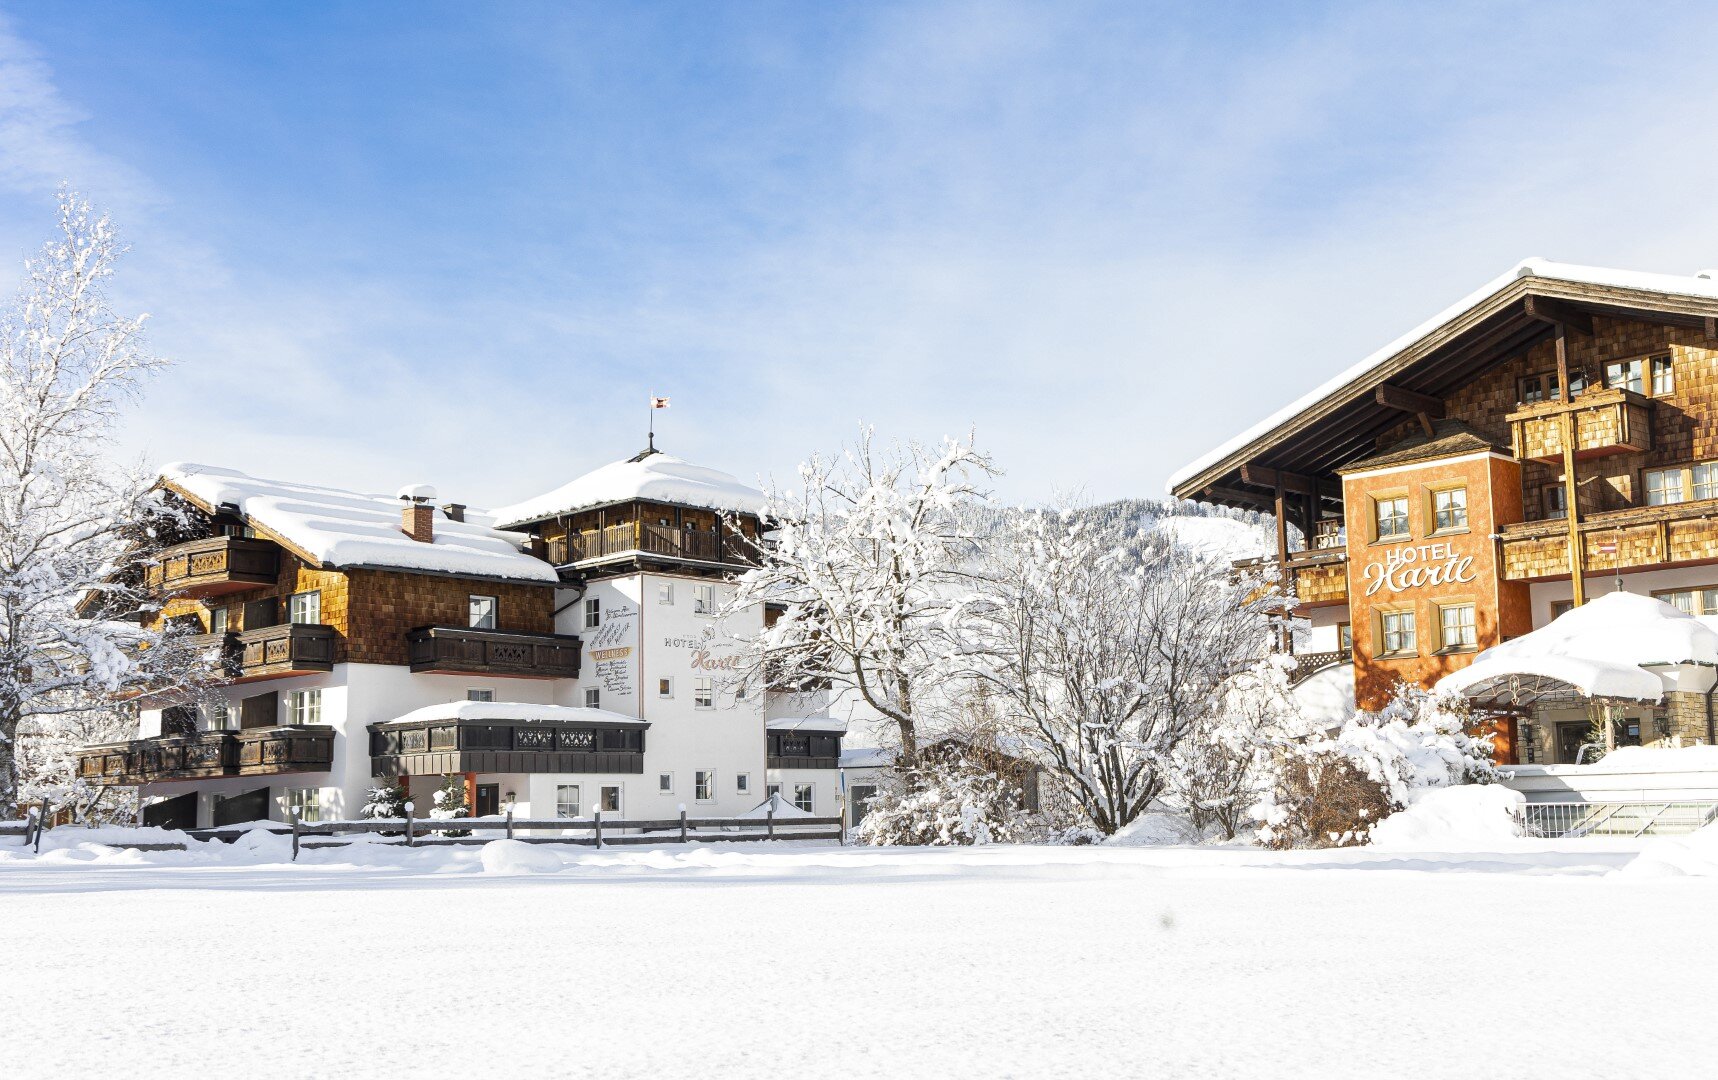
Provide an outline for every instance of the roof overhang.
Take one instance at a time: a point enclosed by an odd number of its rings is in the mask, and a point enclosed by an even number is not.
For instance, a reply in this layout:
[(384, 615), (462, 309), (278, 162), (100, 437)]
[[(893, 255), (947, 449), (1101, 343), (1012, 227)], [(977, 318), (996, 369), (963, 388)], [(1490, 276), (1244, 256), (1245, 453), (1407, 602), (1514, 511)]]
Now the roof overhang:
[(1257, 509), (1273, 505), (1276, 476), (1284, 476), (1287, 490), (1306, 493), (1305, 478), (1328, 478), (1328, 497), (1337, 498), (1341, 489), (1332, 474), (1340, 467), (1376, 450), (1378, 438), (1414, 418), (1413, 403), (1441, 399), (1480, 373), (1551, 335), (1559, 321), (1577, 333), (1590, 332), (1593, 316), (1651, 321), (1699, 329), (1718, 342), (1718, 296), (1696, 296), (1655, 289), (1565, 279), (1533, 272), (1525, 263), (1515, 276), (1385, 350), (1295, 404), (1278, 422), (1266, 422), (1178, 473), (1170, 482), (1170, 492), (1178, 497)]

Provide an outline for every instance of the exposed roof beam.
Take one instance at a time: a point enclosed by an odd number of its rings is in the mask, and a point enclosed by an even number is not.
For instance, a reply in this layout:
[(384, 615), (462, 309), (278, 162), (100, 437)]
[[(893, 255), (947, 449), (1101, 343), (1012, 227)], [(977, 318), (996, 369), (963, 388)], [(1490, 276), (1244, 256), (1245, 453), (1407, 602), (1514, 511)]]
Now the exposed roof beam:
[(1718, 341), (1718, 317), (1708, 316), (1703, 319), (1704, 337), (1710, 341)]
[(1442, 401), (1433, 396), (1422, 394), (1389, 384), (1380, 384), (1375, 390), (1375, 398), (1378, 404), (1415, 415), (1428, 439), (1435, 435), (1434, 420), (1444, 417), (1444, 407)]
[(1594, 333), (1592, 314), (1565, 301), (1529, 294), (1524, 301), (1524, 310), (1529, 317), (1545, 322), (1560, 324), (1588, 336)]
[(1240, 471), (1242, 482), (1275, 489), (1280, 477), (1284, 491), (1299, 494), (1312, 494), (1314, 489), (1312, 477), (1277, 470), (1250, 463), (1241, 465)]

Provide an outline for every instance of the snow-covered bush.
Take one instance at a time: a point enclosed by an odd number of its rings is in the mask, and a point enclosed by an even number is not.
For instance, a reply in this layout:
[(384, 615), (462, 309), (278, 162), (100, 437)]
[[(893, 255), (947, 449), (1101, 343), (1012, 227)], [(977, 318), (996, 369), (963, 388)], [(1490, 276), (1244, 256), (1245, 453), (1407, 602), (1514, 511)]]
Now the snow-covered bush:
[(1491, 736), (1468, 733), (1469, 711), (1459, 699), (1438, 698), (1419, 688), (1403, 685), (1383, 711), (1358, 714), (1333, 737), (1279, 745), (1271, 759), (1271, 783), (1253, 812), (1260, 821), (1258, 839), (1270, 847), (1318, 847), (1365, 843), (1373, 827), (1383, 818), (1406, 807), (1419, 791), (1465, 783), (1489, 783), (1497, 777), (1491, 759)]
[(1169, 795), (1180, 805), (1198, 836), (1215, 831), (1222, 840), (1233, 840), (1270, 783), (1272, 750), (1282, 743), (1294, 723), (1295, 711), (1288, 681), (1293, 659), (1281, 653), (1268, 656), (1232, 681), (1217, 710), (1198, 719), (1189, 735), (1171, 752)]
[(392, 819), (405, 817), (405, 806), (410, 797), (404, 787), (397, 783), (390, 783), (369, 788), (366, 802), (360, 812), (362, 817)]
[(935, 845), (972, 845), (1015, 841), (1026, 826), (1018, 792), (993, 773), (969, 768), (932, 766), (902, 777), (870, 800), (869, 810), (854, 835), (859, 843), (882, 846)]
[[(442, 786), (433, 794), (433, 803), (429, 817), (436, 819), (457, 819), (471, 816), (471, 808), (467, 801), (465, 780), (461, 774), (446, 774)], [(471, 836), (470, 830), (451, 830), (442, 834), (449, 837)]]

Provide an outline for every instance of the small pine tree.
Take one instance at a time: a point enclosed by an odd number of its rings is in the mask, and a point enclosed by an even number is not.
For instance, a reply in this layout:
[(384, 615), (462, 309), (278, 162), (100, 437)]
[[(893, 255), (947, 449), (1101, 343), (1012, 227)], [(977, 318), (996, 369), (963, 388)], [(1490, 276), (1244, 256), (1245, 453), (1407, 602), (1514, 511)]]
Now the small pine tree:
[(405, 805), (409, 798), (408, 794), (403, 786), (396, 782), (369, 788), (368, 798), (361, 812), (361, 816), (368, 818), (382, 818), (386, 819), (403, 818), (405, 814)]
[[(466, 797), (466, 787), (464, 777), (460, 774), (445, 774), (443, 786), (434, 793), (433, 799), (434, 805), (430, 812), (431, 817), (437, 819), (450, 819), (471, 817), (471, 808)], [(460, 837), (472, 835), (470, 830), (452, 830), (443, 834), (449, 837)]]

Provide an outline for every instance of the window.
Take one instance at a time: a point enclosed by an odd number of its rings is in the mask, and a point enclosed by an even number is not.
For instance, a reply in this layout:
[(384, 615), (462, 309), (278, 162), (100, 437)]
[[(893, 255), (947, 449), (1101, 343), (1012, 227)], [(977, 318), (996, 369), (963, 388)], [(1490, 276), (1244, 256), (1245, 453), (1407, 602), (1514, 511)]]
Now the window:
[(658, 786), (659, 794), (672, 794), (674, 786), (672, 773), (660, 773), (658, 779)]
[(317, 624), (321, 623), (320, 594), (317, 590), (293, 594), (288, 600), (288, 622), (295, 624)]
[(589, 598), (585, 600), (584, 611), (584, 626), (588, 629), (593, 629), (600, 626), (601, 618), (601, 605), (600, 598)]
[(1395, 540), (1409, 537), (1408, 512), (1408, 500), (1406, 495), (1375, 499), (1376, 539), (1381, 540)]
[[(1558, 399), (1559, 393), (1559, 377), (1555, 371), (1522, 378), (1520, 386), (1520, 401), (1525, 404), (1531, 404)], [(1577, 370), (1571, 372), (1570, 383), (1570, 396), (1577, 396), (1585, 389), (1586, 380), (1584, 371)]]
[(672, 582), (661, 582), (658, 587), (658, 603), (664, 605), (672, 605), (674, 602), (674, 587)]
[(1629, 390), (1638, 393), (1644, 393), (1645, 389), (1644, 381), (1645, 363), (1643, 359), (1636, 359), (1610, 363), (1605, 365), (1605, 384), (1608, 388)]
[(228, 610), (225, 606), (209, 609), (209, 634), (220, 635), (227, 633), (229, 616)]
[(1718, 615), (1718, 586), (1696, 588), (1661, 592), (1652, 594), (1658, 599), (1670, 604), (1687, 613), (1698, 615)]
[(658, 680), (658, 697), (664, 699), (671, 699), (674, 695), (674, 681), (672, 677), (665, 677)]
[(1385, 655), (1410, 654), (1417, 652), (1417, 644), (1414, 612), (1407, 610), (1380, 612), (1381, 654)]
[(710, 770), (697, 770), (695, 774), (695, 783), (694, 800), (706, 802), (714, 800), (715, 772)]
[(1574, 605), (1572, 600), (1559, 600), (1550, 602), (1550, 612), (1553, 620), (1572, 610)]
[(1440, 607), (1441, 633), (1441, 648), (1446, 651), (1476, 648), (1477, 644), (1475, 605), (1469, 603), (1448, 605)]
[(584, 692), (584, 703), (586, 708), (600, 708), (600, 688), (587, 688)]
[(225, 699), (212, 702), (209, 711), (208, 729), (212, 731), (220, 731), (229, 730), (234, 726), (233, 722), (232, 709)]
[(780, 783), (771, 783), (766, 785), (766, 797), (771, 797), (779, 795), (782, 787)]
[(570, 819), (579, 817), (581, 812), (581, 790), (580, 785), (572, 784), (564, 784), (556, 786), (556, 817)]
[(1339, 647), (1342, 653), (1352, 653), (1353, 643), (1352, 626), (1348, 623), (1339, 623), (1338, 627)]
[(1676, 504), (1685, 501), (1683, 482), (1683, 470), (1679, 468), (1648, 470), (1645, 474), (1645, 482), (1647, 505), (1652, 506)]
[(622, 788), (618, 785), (605, 785), (600, 788), (600, 809), (605, 813), (619, 813), (622, 808)]
[(1652, 393), (1655, 397), (1668, 395), (1674, 392), (1674, 370), (1671, 356), (1654, 356), (1650, 360), (1650, 372)]
[(743, 795), (750, 793), (749, 773), (738, 773), (735, 778), (736, 788), (736, 792)]
[(1566, 517), (1567, 513), (1566, 499), (1567, 491), (1561, 482), (1543, 489), (1544, 516), (1548, 519), (1558, 519)]
[(1690, 469), (1690, 476), (1693, 499), (1700, 500), (1718, 498), (1718, 463), (1703, 463), (1694, 465)]
[(495, 702), (495, 690), (487, 688), (468, 688), (465, 700), (475, 702)]
[(1468, 524), (1467, 500), (1465, 487), (1461, 487), (1433, 492), (1433, 514), (1435, 531), (1465, 529)]
[(796, 808), (809, 813), (814, 811), (814, 785), (807, 783), (794, 785), (793, 794), (793, 803)]
[(293, 726), (315, 725), (321, 723), (320, 704), (321, 689), (294, 690), (288, 696), (288, 723)]
[(303, 822), (316, 822), (321, 820), (320, 788), (290, 788), (285, 791), (284, 807), (289, 817), (294, 817)]
[(694, 707), (702, 709), (713, 708), (713, 677), (696, 677), (694, 681)]
[(714, 612), (713, 593), (713, 587), (707, 583), (693, 586), (694, 614), (710, 614)]
[(497, 598), (492, 596), (471, 595), (468, 602), (468, 625), (473, 628), (484, 629), (495, 629), (497, 625)]

